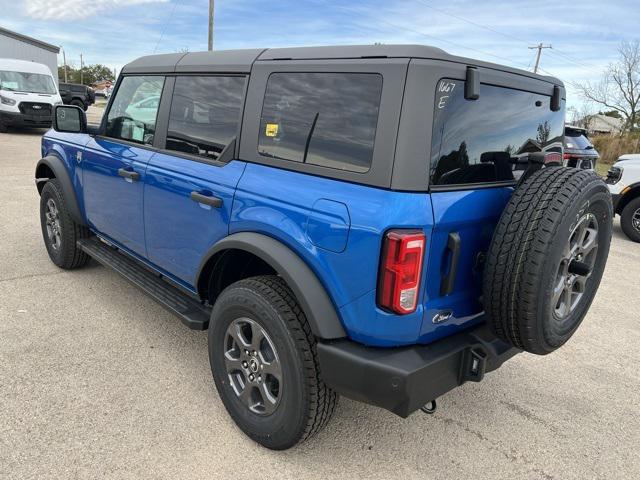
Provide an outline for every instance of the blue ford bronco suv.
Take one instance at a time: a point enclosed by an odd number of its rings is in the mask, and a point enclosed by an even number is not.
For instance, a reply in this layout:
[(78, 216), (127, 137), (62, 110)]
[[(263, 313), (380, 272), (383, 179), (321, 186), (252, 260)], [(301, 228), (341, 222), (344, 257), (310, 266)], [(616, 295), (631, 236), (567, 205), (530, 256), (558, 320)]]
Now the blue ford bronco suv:
[(605, 265), (611, 237), (612, 205), (608, 187), (593, 172), (558, 166), (562, 162), (565, 97), (563, 83), (551, 77), (454, 56), (432, 47), (383, 45), (226, 51), (146, 56), (125, 66), (99, 126), (88, 126), (84, 112), (75, 106), (57, 106), (52, 129), (42, 139), (42, 155), (35, 172), (44, 242), (51, 260), (64, 270), (84, 266), (90, 257), (117, 271), (179, 317), (189, 329), (208, 330), (210, 364), (219, 395), (232, 418), (248, 436), (270, 449), (287, 449), (316, 433), (329, 421), (340, 395), (378, 406), (404, 417), (419, 409), (433, 411), (437, 397), (468, 381), (477, 382), (518, 352), (546, 355), (564, 344), (578, 328), (596, 293)]

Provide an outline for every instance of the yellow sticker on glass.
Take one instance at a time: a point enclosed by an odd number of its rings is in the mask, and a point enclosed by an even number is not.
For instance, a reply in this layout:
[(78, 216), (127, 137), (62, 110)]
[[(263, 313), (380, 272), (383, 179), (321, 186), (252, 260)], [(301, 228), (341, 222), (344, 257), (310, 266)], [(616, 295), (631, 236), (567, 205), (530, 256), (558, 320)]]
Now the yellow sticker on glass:
[(274, 123), (267, 123), (266, 126), (265, 131), (265, 135), (268, 137), (276, 137), (278, 133), (278, 129), (279, 125)]

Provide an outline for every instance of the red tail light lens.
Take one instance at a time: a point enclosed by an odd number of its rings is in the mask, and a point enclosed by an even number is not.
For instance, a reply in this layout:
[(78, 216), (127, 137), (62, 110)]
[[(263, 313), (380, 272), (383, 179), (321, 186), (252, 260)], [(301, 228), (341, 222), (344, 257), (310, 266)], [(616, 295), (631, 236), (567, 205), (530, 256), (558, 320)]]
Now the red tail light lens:
[(386, 233), (383, 246), (382, 257), (379, 275), (378, 294), (378, 306), (399, 314), (409, 314), (416, 310), (418, 300), (422, 266), (424, 255), (426, 239), (424, 233), (418, 230), (392, 230)]

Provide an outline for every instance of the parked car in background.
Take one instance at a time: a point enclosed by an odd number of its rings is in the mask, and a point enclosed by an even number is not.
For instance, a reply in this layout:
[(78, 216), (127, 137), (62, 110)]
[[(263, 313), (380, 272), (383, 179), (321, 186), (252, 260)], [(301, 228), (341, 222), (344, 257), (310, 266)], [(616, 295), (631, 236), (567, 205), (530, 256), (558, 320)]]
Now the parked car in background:
[(86, 111), (91, 104), (95, 103), (96, 93), (91, 87), (79, 84), (61, 83), (59, 89), (64, 104), (77, 106)]
[(640, 154), (629, 154), (621, 156), (608, 172), (606, 181), (612, 194), (614, 213), (620, 215), (621, 219), (621, 227), (628, 238), (636, 242), (640, 242)]
[[(339, 394), (386, 409), (404, 418), (420, 408), (432, 413), (438, 397), (468, 381), (477, 382), (521, 351), (544, 355), (562, 347), (579, 327), (596, 293), (608, 254), (613, 213), (609, 189), (595, 172), (547, 164), (561, 161), (566, 95), (561, 80), (451, 55), (437, 48), (412, 45), (369, 45), (204, 52), (145, 56), (124, 67), (100, 126), (87, 127), (85, 113), (73, 106), (56, 107), (54, 129), (45, 134), (36, 173), (43, 241), (53, 263), (66, 270), (81, 267), (92, 257), (117, 271), (172, 311), (190, 328), (208, 331), (210, 367), (222, 402), (238, 426), (250, 437), (270, 449), (286, 449), (318, 432), (330, 420)], [(526, 169), (516, 178), (513, 145), (526, 152)], [(527, 382), (526, 370), (519, 372), (518, 382)]]
[(596, 163), (599, 157), (599, 155), (590, 141), (587, 136), (587, 130), (583, 128), (574, 126), (565, 126), (564, 155), (564, 165), (570, 167), (585, 169), (595, 169)]
[(126, 109), (126, 113), (129, 117), (145, 123), (146, 124), (150, 124), (155, 121), (160, 100), (160, 95), (151, 95), (129, 105)]
[(53, 107), (62, 103), (53, 75), (48, 67), (39, 63), (13, 59), (0, 59), (0, 132), (6, 132), (8, 127), (12, 126), (23, 127), (51, 127)]

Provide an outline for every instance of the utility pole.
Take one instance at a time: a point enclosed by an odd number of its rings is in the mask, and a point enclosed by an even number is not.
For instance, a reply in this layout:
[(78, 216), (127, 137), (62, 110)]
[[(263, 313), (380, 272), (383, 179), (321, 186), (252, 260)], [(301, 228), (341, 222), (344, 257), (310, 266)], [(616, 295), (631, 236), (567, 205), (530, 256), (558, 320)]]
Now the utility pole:
[(68, 84), (67, 62), (66, 64), (66, 54), (64, 49), (61, 45), (60, 49), (61, 48), (63, 54), (64, 76), (64, 82)]
[(538, 49), (537, 53), (535, 65), (534, 69), (534, 73), (538, 72), (539, 65), (542, 49), (547, 48), (551, 49), (552, 45), (551, 44), (547, 45), (543, 45), (543, 43), (539, 43), (537, 46), (529, 47), (527, 48), (532, 49)]
[(214, 16), (214, 0), (209, 0), (209, 8), (208, 31), (208, 50), (211, 51), (213, 50), (213, 38)]
[(81, 84), (84, 85), (83, 78), (83, 55), (81, 52), (80, 57), (80, 68), (81, 80)]

